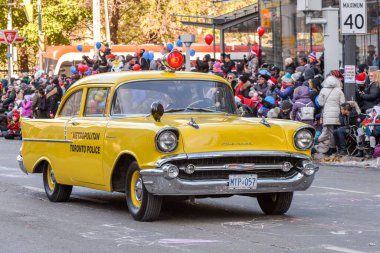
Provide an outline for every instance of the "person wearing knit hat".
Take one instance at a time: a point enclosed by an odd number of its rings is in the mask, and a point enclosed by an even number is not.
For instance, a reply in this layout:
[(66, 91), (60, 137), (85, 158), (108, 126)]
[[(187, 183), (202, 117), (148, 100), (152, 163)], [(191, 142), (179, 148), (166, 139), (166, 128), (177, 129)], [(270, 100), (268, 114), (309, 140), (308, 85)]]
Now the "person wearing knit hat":
[(288, 57), (290, 58), (286, 58), (284, 61), (285, 68), (285, 72), (292, 74), (295, 72), (295, 66), (292, 58)]
[(310, 63), (315, 62), (317, 61), (317, 57), (315, 52), (313, 52), (309, 54), (308, 57)]
[(281, 79), (282, 81), (282, 85), (281, 89), (278, 89), (278, 87), (275, 91), (276, 93), (282, 100), (291, 99), (293, 94), (294, 88), (293, 81), (290, 73), (286, 73)]
[(267, 82), (271, 76), (270, 72), (269, 71), (265, 69), (266, 70), (260, 70), (258, 74), (257, 82), (254, 86), (255, 90), (257, 91), (259, 95), (264, 95), (267, 93), (268, 87)]
[(278, 116), (279, 119), (283, 119), (290, 120), (290, 114), (292, 110), (293, 104), (288, 100), (284, 100), (286, 101), (283, 101), (281, 106), (281, 110)]

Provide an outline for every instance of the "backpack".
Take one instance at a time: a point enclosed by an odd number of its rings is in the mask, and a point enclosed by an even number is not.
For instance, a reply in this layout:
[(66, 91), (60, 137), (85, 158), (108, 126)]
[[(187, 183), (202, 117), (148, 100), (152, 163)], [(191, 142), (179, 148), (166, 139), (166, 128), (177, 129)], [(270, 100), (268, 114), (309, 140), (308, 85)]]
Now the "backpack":
[(298, 112), (298, 116), (299, 116), (301, 120), (314, 120), (314, 116), (315, 108), (311, 106), (309, 106), (313, 104), (312, 101), (307, 104), (305, 106), (305, 104), (300, 102), (296, 102), (304, 105), (300, 110), (300, 112)]

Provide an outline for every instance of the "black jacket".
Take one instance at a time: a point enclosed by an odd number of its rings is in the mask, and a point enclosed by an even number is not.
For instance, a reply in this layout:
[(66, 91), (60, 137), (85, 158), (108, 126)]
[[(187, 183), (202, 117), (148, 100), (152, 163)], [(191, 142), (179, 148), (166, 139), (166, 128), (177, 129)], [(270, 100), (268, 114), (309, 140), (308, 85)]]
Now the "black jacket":
[(353, 112), (352, 110), (349, 116), (342, 115), (341, 112), (339, 116), (339, 122), (340, 120), (341, 127), (347, 127), (351, 126), (358, 125), (360, 121), (358, 121), (358, 116), (357, 112), (353, 110)]
[(209, 69), (209, 65), (207, 61), (202, 61), (198, 59), (197, 60), (196, 62), (198, 69), (199, 72), (208, 73)]
[(235, 66), (235, 63), (232, 61), (228, 61), (230, 62), (225, 62), (222, 66), (221, 68), (223, 72), (227, 74), (231, 72), (233, 67)]
[(359, 94), (360, 99), (361, 97), (362, 103), (362, 112), (364, 112), (365, 114), (366, 110), (367, 110), (372, 108), (380, 102), (380, 89), (378, 85), (374, 83), (370, 83), (372, 84), (367, 85), (364, 90), (364, 94)]

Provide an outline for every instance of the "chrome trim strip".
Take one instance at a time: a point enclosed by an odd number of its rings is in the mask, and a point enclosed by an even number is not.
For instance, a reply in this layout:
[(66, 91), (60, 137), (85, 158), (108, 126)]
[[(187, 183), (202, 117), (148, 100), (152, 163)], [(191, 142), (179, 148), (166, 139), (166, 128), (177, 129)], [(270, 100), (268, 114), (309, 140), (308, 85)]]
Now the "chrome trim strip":
[(207, 152), (201, 153), (183, 154), (179, 154), (165, 157), (157, 161), (154, 165), (158, 168), (162, 166), (162, 165), (168, 162), (188, 159), (189, 160), (195, 159), (214, 158), (227, 157), (225, 156), (234, 157), (247, 157), (251, 156), (268, 157), (274, 156), (298, 158), (303, 159), (307, 159), (311, 160), (311, 157), (307, 155), (299, 153), (288, 152), (278, 151), (229, 151), (225, 152)]
[[(282, 168), (282, 164), (273, 164), (269, 165), (259, 164), (254, 164), (251, 166), (245, 166), (245, 164), (238, 164), (236, 165), (241, 165), (234, 168), (230, 167), (228, 167), (228, 165), (200, 166), (196, 166), (194, 171), (210, 171), (214, 170), (223, 171), (245, 171), (266, 170), (281, 170)], [(185, 167), (181, 167), (178, 169), (182, 170), (185, 170)]]
[(28, 138), (24, 138), (23, 141), (28, 142), (40, 142), (57, 143), (72, 143), (72, 140), (68, 140), (54, 139), (38, 139)]

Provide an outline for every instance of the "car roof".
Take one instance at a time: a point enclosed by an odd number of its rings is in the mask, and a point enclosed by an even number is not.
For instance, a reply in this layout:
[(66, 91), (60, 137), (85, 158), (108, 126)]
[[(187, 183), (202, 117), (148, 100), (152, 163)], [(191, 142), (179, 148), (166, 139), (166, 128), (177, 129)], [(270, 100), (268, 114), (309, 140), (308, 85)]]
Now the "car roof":
[(116, 86), (124, 82), (130, 81), (149, 80), (175, 79), (205, 80), (216, 81), (222, 82), (231, 86), (226, 80), (218, 76), (211, 74), (195, 72), (188, 72), (180, 71), (176, 72), (154, 71), (125, 71), (121, 72), (111, 72), (99, 74), (88, 76), (79, 80), (73, 84), (70, 88), (70, 90), (76, 87), (88, 84), (106, 84)]

